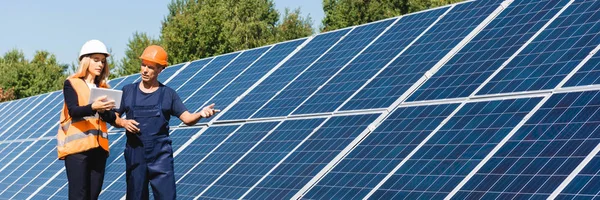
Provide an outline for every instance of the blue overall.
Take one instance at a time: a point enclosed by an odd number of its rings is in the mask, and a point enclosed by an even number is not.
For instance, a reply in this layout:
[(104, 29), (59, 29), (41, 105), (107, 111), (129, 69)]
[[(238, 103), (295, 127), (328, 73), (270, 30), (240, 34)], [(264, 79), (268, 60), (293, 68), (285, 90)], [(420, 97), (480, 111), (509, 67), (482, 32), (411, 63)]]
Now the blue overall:
[(173, 153), (171, 145), (171, 141), (168, 135), (168, 121), (163, 114), (162, 109), (162, 101), (165, 88), (161, 87), (156, 91), (160, 93), (157, 104), (152, 106), (136, 106), (136, 91), (133, 89), (133, 101), (129, 118), (133, 119), (139, 123), (138, 127), (141, 131), (137, 134), (127, 133), (127, 142), (124, 154), (126, 162), (127, 199), (149, 199), (148, 182), (152, 187), (153, 193), (155, 199), (175, 199), (176, 193), (173, 163)]

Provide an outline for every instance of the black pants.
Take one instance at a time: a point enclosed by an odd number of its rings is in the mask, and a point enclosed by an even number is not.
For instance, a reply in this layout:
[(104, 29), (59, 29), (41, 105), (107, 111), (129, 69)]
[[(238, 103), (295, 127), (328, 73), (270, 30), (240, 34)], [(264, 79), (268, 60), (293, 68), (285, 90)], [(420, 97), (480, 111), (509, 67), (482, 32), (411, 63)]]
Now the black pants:
[(76, 199), (97, 199), (101, 191), (105, 172), (105, 166), (108, 155), (106, 151), (100, 148), (96, 148), (80, 153), (66, 156), (65, 161), (65, 165), (67, 174), (69, 191), (69, 199), (73, 200)]

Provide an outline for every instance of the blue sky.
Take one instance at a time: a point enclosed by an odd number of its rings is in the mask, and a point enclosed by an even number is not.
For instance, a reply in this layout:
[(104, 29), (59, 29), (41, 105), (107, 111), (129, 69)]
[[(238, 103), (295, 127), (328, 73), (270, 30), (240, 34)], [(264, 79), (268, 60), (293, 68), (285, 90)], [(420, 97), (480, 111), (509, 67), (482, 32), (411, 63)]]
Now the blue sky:
[[(128, 40), (135, 31), (144, 32), (156, 38), (160, 35), (160, 23), (168, 11), (167, 6), (170, 1), (151, 1), (133, 0), (121, 1), (115, 0), (93, 1), (83, 1), (67, 0), (59, 1), (23, 0), (21, 1), (0, 1), (0, 26), (2, 30), (0, 37), (0, 55), (4, 55), (8, 51), (15, 48), (21, 50), (28, 59), (32, 58), (36, 50), (46, 50), (55, 54), (60, 63), (70, 63), (76, 60), (81, 45), (86, 41), (92, 39), (99, 39), (112, 49), (113, 55), (118, 60), (123, 57)], [(313, 25), (317, 31), (323, 17), (322, 0), (305, 0), (301, 1), (289, 0), (274, 0), (277, 9), (282, 13), (285, 7), (294, 8), (300, 7), (303, 15), (310, 15), (313, 20)]]

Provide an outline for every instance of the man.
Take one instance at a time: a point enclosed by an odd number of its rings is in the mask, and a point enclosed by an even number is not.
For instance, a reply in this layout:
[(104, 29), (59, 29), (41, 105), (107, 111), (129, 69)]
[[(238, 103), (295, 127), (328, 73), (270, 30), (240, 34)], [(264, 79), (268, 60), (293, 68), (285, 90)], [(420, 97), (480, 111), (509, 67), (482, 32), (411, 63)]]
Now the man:
[(168, 135), (169, 131), (169, 120), (171, 115), (179, 117), (187, 125), (195, 125), (200, 118), (207, 118), (220, 111), (214, 109), (214, 104), (207, 106), (197, 113), (188, 112), (177, 93), (172, 89), (164, 85), (158, 81), (158, 74), (168, 65), (166, 52), (161, 46), (153, 45), (146, 48), (140, 57), (142, 61), (141, 70), (141, 82), (131, 84), (124, 87), (120, 108), (117, 112), (117, 116), (125, 114), (127, 119), (117, 117), (116, 125), (126, 129), (127, 142), (124, 154), (126, 162), (127, 199), (149, 199), (148, 182), (152, 187), (155, 199), (175, 199), (176, 195), (173, 162), (173, 151), (171, 147), (171, 141)]

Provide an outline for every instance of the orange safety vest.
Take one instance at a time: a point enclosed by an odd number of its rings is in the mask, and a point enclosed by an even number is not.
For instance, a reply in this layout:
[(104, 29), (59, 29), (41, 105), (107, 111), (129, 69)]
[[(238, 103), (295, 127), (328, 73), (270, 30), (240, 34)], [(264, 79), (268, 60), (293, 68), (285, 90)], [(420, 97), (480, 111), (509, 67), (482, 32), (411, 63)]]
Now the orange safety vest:
[[(100, 147), (108, 152), (109, 152), (109, 144), (106, 123), (97, 116), (89, 116), (73, 119), (70, 115), (65, 102), (60, 117), (60, 122), (57, 137), (57, 142), (58, 158), (62, 160), (68, 155), (83, 152), (93, 148)], [(78, 105), (83, 106), (88, 105), (90, 90), (85, 82), (79, 78), (70, 78), (69, 80), (78, 96)]]

